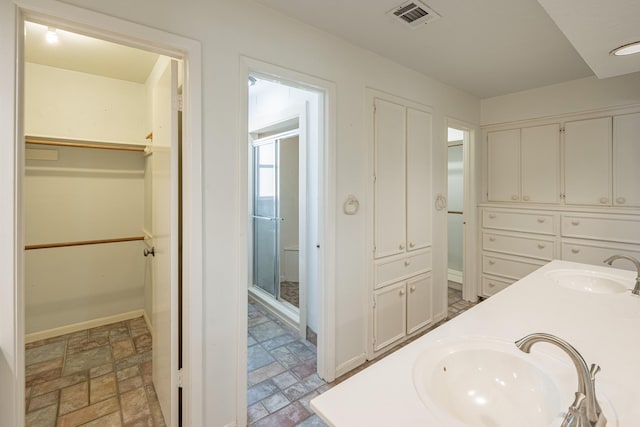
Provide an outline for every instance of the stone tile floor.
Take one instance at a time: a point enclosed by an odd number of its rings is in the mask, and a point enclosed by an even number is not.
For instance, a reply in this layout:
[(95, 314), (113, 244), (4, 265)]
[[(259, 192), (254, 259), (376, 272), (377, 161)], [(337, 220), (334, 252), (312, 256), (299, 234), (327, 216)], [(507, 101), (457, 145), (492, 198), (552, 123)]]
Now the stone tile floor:
[(26, 427), (73, 427), (77, 426), (96, 427), (137, 426), (156, 427), (165, 426), (151, 377), (151, 337), (144, 318), (133, 319), (31, 343), (26, 345), (26, 394)]
[[(251, 427), (298, 427), (327, 426), (311, 409), (309, 403), (311, 399), (369, 366), (377, 360), (367, 362), (359, 367), (328, 384), (318, 377), (316, 370), (316, 348), (314, 344), (299, 338), (296, 331), (281, 322), (273, 315), (250, 300), (248, 311), (248, 374), (247, 409), (248, 423)], [(461, 291), (449, 288), (448, 299), (449, 307), (448, 318), (436, 324), (425, 332), (390, 349), (385, 355), (397, 350), (423, 335), (430, 330), (465, 311), (476, 304), (463, 301)]]
[(296, 307), (299, 307), (299, 283), (290, 281), (284, 281), (280, 283), (280, 299), (285, 301), (291, 304)]

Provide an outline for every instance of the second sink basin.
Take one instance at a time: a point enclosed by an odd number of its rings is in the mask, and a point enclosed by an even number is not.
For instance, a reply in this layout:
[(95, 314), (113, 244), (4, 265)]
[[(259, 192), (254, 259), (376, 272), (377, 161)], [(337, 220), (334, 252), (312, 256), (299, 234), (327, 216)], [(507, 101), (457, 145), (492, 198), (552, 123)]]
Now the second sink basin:
[(546, 276), (552, 280), (560, 286), (573, 290), (597, 294), (604, 294), (621, 293), (627, 291), (629, 288), (621, 279), (599, 272), (584, 270), (553, 270), (546, 273)]
[[(444, 344), (423, 352), (417, 359), (414, 366), (414, 385), (421, 399), (431, 412), (439, 416), (444, 425), (489, 427), (502, 426), (544, 426), (559, 425), (561, 420), (560, 413), (566, 410), (573, 392), (562, 388), (554, 379), (568, 366), (550, 357), (523, 353), (511, 342), (482, 337)], [(539, 366), (540, 357), (544, 358), (544, 369)]]

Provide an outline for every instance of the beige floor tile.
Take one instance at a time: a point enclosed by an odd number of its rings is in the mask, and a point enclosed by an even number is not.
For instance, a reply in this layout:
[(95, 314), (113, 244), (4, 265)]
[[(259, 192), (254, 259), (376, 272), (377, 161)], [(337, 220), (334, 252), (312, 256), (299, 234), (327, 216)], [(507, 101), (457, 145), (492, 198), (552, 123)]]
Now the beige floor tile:
[(89, 402), (89, 391), (88, 382), (86, 381), (81, 383), (62, 389), (60, 393), (60, 404), (59, 413), (62, 415), (76, 410), (88, 406)]
[(88, 380), (88, 376), (86, 372), (72, 375), (59, 378), (41, 384), (33, 385), (31, 396), (34, 397), (43, 394), (70, 386)]
[(51, 405), (55, 405), (57, 409), (57, 407), (60, 393), (58, 389), (54, 391), (38, 396), (31, 399), (28, 407), (26, 412), (31, 412), (35, 410), (43, 408)]
[(127, 357), (132, 355), (136, 353), (132, 340), (128, 338), (119, 340), (111, 344), (112, 352), (114, 360), (119, 360)]
[(94, 404), (103, 400), (107, 399), (111, 397), (116, 396), (116, 378), (113, 372), (90, 380), (90, 404)]
[(141, 376), (134, 376), (118, 382), (118, 389), (121, 394), (144, 386), (143, 381)]
[(144, 388), (139, 388), (120, 395), (120, 401), (123, 421), (125, 425), (140, 419), (145, 419), (151, 416), (151, 412), (148, 403), (147, 397)]
[(119, 410), (118, 399), (115, 397), (109, 399), (59, 417), (57, 427), (73, 427), (80, 426), (89, 422), (105, 416)]
[(121, 416), (120, 411), (118, 411), (99, 418), (89, 422), (80, 426), (82, 427), (122, 427)]

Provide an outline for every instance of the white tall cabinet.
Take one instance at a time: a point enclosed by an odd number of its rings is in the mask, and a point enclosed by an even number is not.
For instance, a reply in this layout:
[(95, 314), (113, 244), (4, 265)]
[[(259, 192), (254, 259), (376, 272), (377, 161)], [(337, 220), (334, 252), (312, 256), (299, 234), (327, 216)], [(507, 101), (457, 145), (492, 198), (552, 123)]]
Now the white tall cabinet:
[[(640, 153), (640, 106), (597, 113), (580, 114), (523, 123), (506, 124), (485, 129), (484, 149), (486, 153), (482, 222), (480, 256), (481, 296), (491, 296), (538, 267), (555, 258), (601, 265), (604, 259), (614, 254), (624, 254), (640, 258)], [(633, 268), (631, 264), (619, 263), (619, 268)]]
[(388, 346), (398, 342), (419, 331), (433, 321), (432, 295), (433, 289), (431, 269), (432, 222), (431, 145), (432, 124), (430, 111), (398, 98), (373, 96), (373, 225), (372, 258), (373, 274), (371, 311), (372, 329), (369, 357), (373, 357)]

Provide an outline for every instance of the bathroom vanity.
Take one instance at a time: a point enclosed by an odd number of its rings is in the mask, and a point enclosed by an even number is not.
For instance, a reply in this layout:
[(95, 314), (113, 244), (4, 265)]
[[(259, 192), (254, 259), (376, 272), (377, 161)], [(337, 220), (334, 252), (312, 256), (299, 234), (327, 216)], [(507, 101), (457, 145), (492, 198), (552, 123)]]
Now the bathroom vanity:
[(589, 366), (596, 363), (602, 369), (595, 377), (595, 392), (609, 426), (630, 427), (640, 425), (640, 406), (637, 401), (640, 373), (640, 297), (631, 295), (637, 273), (628, 270), (556, 260), (545, 265), (492, 297), (399, 350), (312, 400), (310, 405), (324, 421), (333, 426), (422, 426), (437, 427), (488, 426), (559, 426), (578, 389), (578, 373), (567, 353), (546, 342), (539, 342), (526, 354), (513, 343), (532, 333), (551, 334), (568, 342), (579, 352)]

